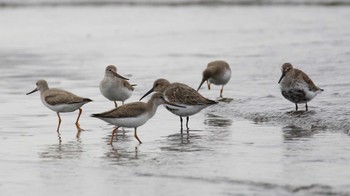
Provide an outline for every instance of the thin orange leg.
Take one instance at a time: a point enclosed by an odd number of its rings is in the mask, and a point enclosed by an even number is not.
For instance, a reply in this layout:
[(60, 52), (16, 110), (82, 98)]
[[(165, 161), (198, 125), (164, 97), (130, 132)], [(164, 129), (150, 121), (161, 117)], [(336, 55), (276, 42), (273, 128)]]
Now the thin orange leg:
[(207, 81), (207, 85), (209, 90), (211, 90), (210, 85), (210, 83), (208, 79)]
[(81, 128), (79, 122), (81, 114), (82, 114), (82, 110), (83, 109), (79, 108), (79, 113), (76, 121), (75, 124), (78, 130), (77, 133), (76, 137), (79, 138), (81, 130), (82, 131), (84, 130), (82, 129)]
[(77, 127), (78, 128), (80, 129), (80, 124), (79, 123), (80, 117), (82, 113), (82, 109), (80, 107), (79, 109), (79, 113), (76, 121), (75, 124)]
[(220, 97), (222, 98), (224, 96), (222, 96), (224, 85), (222, 85), (222, 87), (220, 91)]
[(115, 133), (116, 134), (119, 127), (115, 127), (117, 128), (113, 129), (112, 134), (110, 141), (110, 144), (111, 146), (114, 138)]
[(61, 139), (61, 138), (59, 130), (61, 122), (61, 119), (59, 114), (57, 111), (58, 119), (59, 119), (58, 124), (57, 130), (56, 130), (58, 135), (59, 141), (60, 144), (62, 140)]
[(134, 136), (139, 142), (139, 144), (142, 144), (141, 140), (138, 138), (137, 133), (137, 128), (135, 126)]
[(58, 134), (59, 133), (59, 129), (61, 124), (61, 119), (59, 113), (60, 112), (57, 112), (58, 118), (59, 119), (57, 129)]

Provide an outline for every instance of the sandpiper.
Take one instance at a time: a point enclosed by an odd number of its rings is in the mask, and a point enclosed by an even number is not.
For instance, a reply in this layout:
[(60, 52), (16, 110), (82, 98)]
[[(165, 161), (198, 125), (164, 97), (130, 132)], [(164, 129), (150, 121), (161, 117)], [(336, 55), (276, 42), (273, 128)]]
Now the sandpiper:
[(100, 83), (99, 87), (101, 92), (103, 96), (112, 101), (114, 101), (115, 105), (116, 108), (117, 106), (117, 102), (115, 101), (121, 101), (123, 106), (124, 105), (124, 101), (128, 99), (132, 94), (134, 90), (133, 85), (130, 85), (128, 81), (129, 79), (122, 76), (117, 73), (117, 68), (113, 65), (108, 65), (105, 70), (105, 75), (104, 77)]
[(210, 91), (210, 84), (212, 83), (216, 85), (222, 85), (222, 87), (220, 91), (220, 97), (224, 97), (222, 96), (224, 85), (226, 85), (228, 83), (231, 77), (231, 70), (228, 63), (224, 61), (218, 60), (219, 61), (215, 61), (208, 63), (207, 67), (203, 72), (202, 80), (197, 90), (198, 91), (204, 82), (207, 81), (208, 88)]
[(302, 71), (298, 69), (293, 68), (293, 66), (289, 63), (284, 63), (282, 66), (282, 75), (278, 82), (280, 85), (281, 92), (284, 97), (288, 100), (294, 103), (295, 103), (296, 109), (297, 112), (298, 108), (298, 104), (303, 103), (305, 103), (306, 111), (308, 111), (308, 107), (307, 102), (311, 101), (316, 95), (323, 91), (324, 90), (318, 87), (317, 87), (309, 77), (309, 76)]
[(187, 132), (189, 129), (188, 124), (189, 116), (193, 115), (199, 112), (206, 107), (217, 103), (216, 101), (210, 100), (204, 97), (200, 94), (194, 89), (185, 84), (181, 83), (170, 83), (167, 79), (160, 78), (155, 81), (152, 88), (143, 96), (139, 99), (141, 100), (149, 94), (153, 92), (163, 93), (166, 100), (177, 105), (184, 106), (183, 108), (175, 107), (165, 104), (166, 109), (176, 115), (180, 117), (181, 127), (181, 133), (183, 129), (183, 122), (182, 117), (186, 117), (186, 124)]
[(72, 112), (78, 109), (79, 109), (79, 114), (78, 116), (75, 124), (78, 130), (77, 137), (79, 137), (80, 132), (82, 129), (80, 128), (79, 121), (82, 111), (81, 107), (85, 104), (92, 101), (91, 99), (87, 98), (83, 98), (76, 95), (70, 92), (61, 89), (53, 88), (49, 88), (48, 83), (44, 80), (38, 80), (36, 83), (36, 88), (32, 91), (26, 94), (28, 95), (33, 93), (37, 91), (41, 92), (40, 93), (42, 103), (48, 108), (56, 112), (58, 117), (59, 122), (58, 120), (57, 132), (59, 132), (59, 130), (61, 122), (60, 114), (58, 113)]
[(141, 102), (135, 102), (126, 104), (118, 107), (109, 111), (97, 114), (92, 114), (91, 117), (96, 117), (104, 121), (117, 126), (112, 132), (112, 136), (110, 140), (110, 144), (112, 144), (114, 136), (116, 133), (119, 127), (123, 127), (134, 128), (134, 136), (140, 144), (142, 143), (137, 134), (137, 128), (142, 125), (146, 123), (149, 119), (153, 117), (156, 112), (158, 106), (162, 104), (166, 104), (171, 105), (175, 107), (183, 107), (169, 102), (165, 100), (163, 95), (160, 93), (155, 93), (147, 103)]

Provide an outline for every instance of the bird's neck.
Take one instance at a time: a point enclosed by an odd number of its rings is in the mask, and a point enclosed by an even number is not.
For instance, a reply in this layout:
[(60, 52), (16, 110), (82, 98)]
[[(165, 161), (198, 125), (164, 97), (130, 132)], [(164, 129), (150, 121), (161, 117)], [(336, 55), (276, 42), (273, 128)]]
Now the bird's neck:
[(160, 105), (156, 103), (155, 102), (155, 101), (151, 99), (151, 101), (150, 99), (147, 103), (147, 110), (150, 112), (148, 112), (151, 117), (156, 113), (157, 107)]

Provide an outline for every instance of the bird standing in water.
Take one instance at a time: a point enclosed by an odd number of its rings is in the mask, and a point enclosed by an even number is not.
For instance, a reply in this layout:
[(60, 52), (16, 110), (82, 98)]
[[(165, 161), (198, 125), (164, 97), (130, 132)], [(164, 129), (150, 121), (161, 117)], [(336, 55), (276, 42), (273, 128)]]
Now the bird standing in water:
[(90, 116), (98, 118), (104, 121), (117, 126), (112, 132), (112, 136), (110, 140), (110, 144), (112, 144), (115, 135), (119, 127), (125, 127), (134, 128), (134, 136), (140, 144), (142, 143), (137, 134), (137, 128), (142, 125), (146, 123), (149, 119), (153, 117), (159, 105), (163, 104), (167, 104), (176, 107), (183, 107), (169, 102), (165, 100), (163, 95), (160, 93), (155, 93), (147, 103), (141, 102), (135, 102), (126, 104), (112, 110), (98, 114), (96, 114)]
[(132, 94), (134, 90), (133, 85), (129, 84), (130, 83), (126, 80), (130, 80), (129, 79), (122, 76), (117, 73), (117, 69), (114, 65), (110, 65), (106, 67), (105, 71), (105, 75), (101, 82), (100, 83), (99, 88), (102, 95), (115, 103), (115, 107), (117, 107), (117, 102), (115, 101), (121, 101), (123, 106), (124, 105), (124, 101), (128, 99)]
[(182, 117), (186, 117), (186, 124), (187, 132), (189, 129), (188, 124), (189, 116), (193, 115), (199, 112), (203, 109), (209, 106), (217, 103), (216, 101), (210, 100), (206, 98), (201, 95), (194, 89), (185, 84), (181, 83), (170, 83), (167, 79), (160, 78), (155, 81), (152, 88), (143, 96), (139, 99), (141, 100), (149, 94), (153, 92), (163, 93), (165, 99), (172, 103), (177, 105), (184, 106), (183, 108), (175, 107), (165, 104), (166, 109), (172, 113), (180, 117), (181, 127), (181, 133), (183, 129), (183, 122)]
[(197, 90), (197, 92), (206, 80), (207, 82), (208, 88), (210, 91), (210, 84), (212, 83), (216, 85), (222, 85), (222, 87), (220, 91), (220, 97), (222, 97), (224, 85), (226, 85), (229, 81), (231, 77), (231, 70), (228, 63), (224, 61), (213, 61), (208, 64), (206, 69), (204, 70), (202, 76), (203, 74), (202, 80)]
[(78, 96), (70, 92), (61, 89), (53, 88), (49, 88), (48, 83), (44, 80), (40, 80), (36, 82), (36, 88), (32, 91), (26, 94), (28, 95), (33, 93), (39, 90), (42, 103), (48, 108), (56, 112), (59, 120), (58, 122), (57, 131), (59, 134), (59, 130), (61, 122), (60, 113), (68, 112), (72, 112), (78, 109), (79, 109), (79, 114), (78, 116), (75, 124), (78, 130), (77, 137), (79, 137), (81, 129), (80, 127), (79, 120), (82, 113), (82, 111), (81, 107), (85, 104), (92, 101), (91, 99)]
[(282, 92), (283, 97), (292, 102), (295, 103), (296, 109), (297, 112), (298, 110), (298, 104), (305, 103), (306, 111), (308, 111), (308, 107), (307, 102), (311, 101), (316, 95), (323, 91), (324, 90), (318, 87), (317, 87), (309, 77), (309, 76), (302, 71), (298, 69), (293, 68), (292, 64), (288, 63), (283, 63), (281, 71), (282, 71), (282, 75), (278, 82), (280, 86), (281, 94)]

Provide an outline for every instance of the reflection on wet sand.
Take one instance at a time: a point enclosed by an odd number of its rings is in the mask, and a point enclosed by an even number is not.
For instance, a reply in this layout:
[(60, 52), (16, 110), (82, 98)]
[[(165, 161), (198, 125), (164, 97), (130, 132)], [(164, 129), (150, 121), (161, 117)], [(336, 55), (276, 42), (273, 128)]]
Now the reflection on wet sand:
[(228, 138), (232, 131), (228, 129), (232, 124), (232, 120), (224, 117), (213, 114), (214, 113), (207, 112), (205, 116), (204, 125), (208, 125), (208, 129), (204, 130), (190, 130), (188, 134), (173, 134), (166, 137), (166, 145), (160, 148), (163, 150), (170, 151), (191, 152), (194, 151), (199, 151), (208, 150), (208, 148), (201, 144), (216, 141), (222, 141)]
[(309, 138), (313, 136), (317, 131), (313, 129), (309, 129), (309, 130), (298, 127), (291, 125), (292, 126), (287, 126), (282, 128), (284, 140), (289, 141), (302, 138)]
[(295, 117), (303, 117), (313, 115), (317, 114), (316, 113), (315, 111), (310, 111), (311, 110), (307, 111), (290, 111), (286, 112), (286, 115), (289, 115)]
[(173, 134), (168, 136), (167, 139), (175, 141), (179, 141), (182, 143), (180, 144), (185, 144), (190, 143), (190, 135), (189, 133), (183, 134), (184, 133), (181, 133), (177, 134)]
[(62, 143), (50, 145), (46, 146), (43, 151), (39, 153), (40, 158), (45, 159), (80, 159), (81, 157), (81, 155), (84, 151), (82, 146), (81, 141), (77, 140), (79, 141), (70, 141), (66, 143), (62, 144)]
[(212, 127), (225, 128), (230, 127), (232, 124), (232, 120), (221, 116), (215, 115), (211, 113), (207, 113), (206, 115), (207, 119), (204, 122), (204, 124)]
[(185, 152), (202, 151), (206, 149), (201, 143), (202, 139), (203, 139), (201, 133), (204, 131), (200, 130), (190, 130), (190, 134), (173, 134), (168, 136), (164, 139), (161, 140), (161, 143), (166, 143), (162, 146), (159, 148), (164, 151), (174, 151)]
[(139, 159), (138, 158), (138, 154), (139, 150), (137, 146), (133, 149), (129, 146), (127, 146), (123, 145), (125, 146), (121, 146), (115, 147), (113, 146), (109, 147), (107, 151), (104, 155), (104, 159), (108, 160), (109, 161), (111, 165), (133, 165), (137, 163), (132, 161)]
[(231, 136), (232, 132), (233, 131), (229, 128), (232, 126), (233, 121), (230, 119), (223, 117), (224, 116), (215, 115), (211, 113), (206, 113), (206, 119), (205, 119), (203, 124), (208, 125), (207, 132), (207, 138), (208, 142), (214, 142), (223, 143), (224, 141), (228, 141)]
[[(78, 130), (80, 129), (77, 129), (76, 140), (78, 142), (80, 142), (80, 136), (82, 131), (86, 131), (82, 129)], [(59, 130), (56, 130), (58, 139), (58, 143), (61, 144), (62, 143), (62, 139), (61, 134)]]

